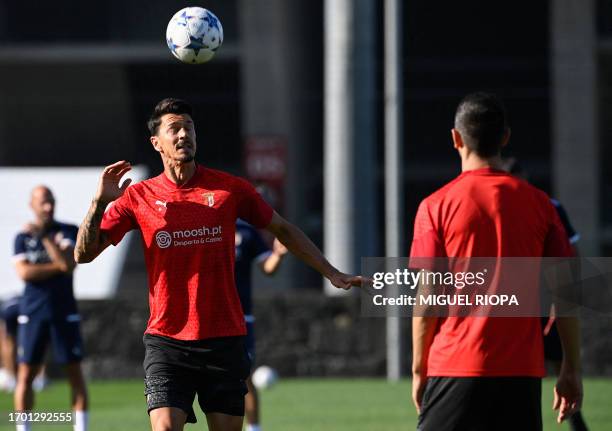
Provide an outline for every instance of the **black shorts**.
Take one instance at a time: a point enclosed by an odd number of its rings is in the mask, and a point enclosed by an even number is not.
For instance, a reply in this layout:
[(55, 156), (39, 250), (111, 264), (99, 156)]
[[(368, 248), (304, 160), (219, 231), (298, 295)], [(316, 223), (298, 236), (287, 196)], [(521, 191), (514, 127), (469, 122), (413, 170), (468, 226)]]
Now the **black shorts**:
[(225, 337), (194, 341), (185, 341), (146, 334), (143, 338), (145, 349), (144, 369), (145, 373), (145, 394), (147, 401), (148, 412), (154, 409), (164, 407), (174, 407), (182, 409), (188, 414), (187, 422), (195, 423), (196, 419), (193, 409), (193, 402), (197, 392), (199, 405), (205, 413), (216, 412), (236, 416), (244, 416), (244, 397), (247, 392), (246, 380), (250, 372), (250, 363), (244, 344), (244, 337)]
[(427, 382), (418, 422), (417, 431), (518, 431), (542, 431), (541, 400), (541, 379), (530, 377), (430, 377)]

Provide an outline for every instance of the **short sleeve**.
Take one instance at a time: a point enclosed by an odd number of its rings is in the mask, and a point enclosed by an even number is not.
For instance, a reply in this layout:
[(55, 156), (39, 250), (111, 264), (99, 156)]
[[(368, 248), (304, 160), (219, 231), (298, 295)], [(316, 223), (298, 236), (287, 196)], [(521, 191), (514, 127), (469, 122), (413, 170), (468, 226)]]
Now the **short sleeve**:
[(268, 226), (272, 218), (273, 210), (270, 205), (266, 203), (259, 193), (255, 189), (255, 188), (246, 181), (239, 179), (238, 182), (238, 197), (239, 201), (237, 205), (238, 213), (238, 217), (244, 220), (256, 228), (264, 228)]
[(410, 257), (446, 257), (446, 254), (443, 241), (436, 226), (427, 201), (423, 201), (419, 207), (415, 218), (414, 227), (413, 239), (410, 252)]
[(117, 245), (128, 231), (138, 228), (134, 216), (134, 215), (129, 196), (129, 187), (122, 196), (110, 204), (103, 217), (101, 224), (101, 232), (104, 232), (108, 237), (113, 245)]
[(430, 206), (428, 204), (427, 199), (420, 204), (415, 218), (413, 238), (410, 253), (409, 267), (415, 269), (424, 269), (433, 270), (437, 268), (437, 263), (434, 258), (442, 257), (446, 256), (443, 239), (440, 236), (432, 215)]
[(22, 232), (16, 236), (14, 241), (13, 260), (14, 262), (23, 261), (27, 260), (26, 248), (25, 243), (25, 236)]
[(551, 222), (549, 228), (545, 241), (543, 255), (545, 257), (572, 257), (574, 254), (567, 234), (556, 209), (551, 202), (549, 205)]

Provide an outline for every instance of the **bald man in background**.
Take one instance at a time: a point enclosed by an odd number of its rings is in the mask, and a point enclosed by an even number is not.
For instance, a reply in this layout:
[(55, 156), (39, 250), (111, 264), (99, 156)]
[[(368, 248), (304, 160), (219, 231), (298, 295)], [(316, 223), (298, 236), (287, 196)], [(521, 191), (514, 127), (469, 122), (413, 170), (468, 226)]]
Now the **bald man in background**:
[[(18, 369), (14, 400), (15, 412), (28, 412), (34, 408), (34, 397), (32, 383), (43, 363), (46, 349), (51, 340), (56, 361), (65, 366), (72, 393), (73, 422), (75, 431), (87, 431), (87, 391), (81, 368), (83, 350), (80, 332), (80, 318), (73, 292), (73, 271), (76, 265), (73, 256), (74, 246), (78, 230), (77, 226), (59, 222), (54, 219), (55, 199), (50, 189), (42, 185), (34, 188), (31, 194), (30, 206), (35, 218), (33, 222), (27, 223), (15, 239), (14, 250), (14, 263), (18, 275), (25, 283), (24, 294), (20, 302), (17, 344)], [(31, 429), (30, 423), (19, 423), (16, 431), (27, 431)]]

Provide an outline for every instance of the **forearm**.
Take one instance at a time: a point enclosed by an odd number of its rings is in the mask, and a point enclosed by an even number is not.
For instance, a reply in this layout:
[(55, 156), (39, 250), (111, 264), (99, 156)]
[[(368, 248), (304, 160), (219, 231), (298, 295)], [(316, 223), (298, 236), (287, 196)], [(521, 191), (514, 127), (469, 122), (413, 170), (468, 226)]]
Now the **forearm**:
[(54, 262), (37, 264), (25, 262), (23, 262), (18, 265), (17, 270), (19, 277), (26, 282), (36, 282), (43, 281), (60, 274), (63, 272), (58, 264)]
[(62, 272), (70, 272), (74, 269), (75, 265), (73, 253), (68, 254), (61, 250), (57, 244), (50, 238), (46, 236), (42, 238), (42, 243), (46, 250), (52, 262), (56, 263)]
[(412, 373), (425, 376), (427, 373), (427, 363), (430, 347), (432, 343), (437, 323), (437, 317), (412, 317), (412, 344), (413, 352)]
[(580, 332), (579, 321), (577, 317), (556, 317), (556, 323), (563, 350), (563, 359), (562, 366), (567, 372), (580, 373), (581, 371), (580, 348)]
[(79, 263), (86, 263), (91, 261), (104, 249), (104, 240), (100, 231), (100, 226), (107, 203), (97, 200), (93, 200), (89, 210), (83, 222), (79, 228), (74, 254), (75, 261)]
[(278, 231), (274, 232), (279, 241), (286, 246), (288, 250), (301, 260), (327, 278), (338, 272), (325, 258), (319, 248), (297, 227), (289, 223), (285, 223)]

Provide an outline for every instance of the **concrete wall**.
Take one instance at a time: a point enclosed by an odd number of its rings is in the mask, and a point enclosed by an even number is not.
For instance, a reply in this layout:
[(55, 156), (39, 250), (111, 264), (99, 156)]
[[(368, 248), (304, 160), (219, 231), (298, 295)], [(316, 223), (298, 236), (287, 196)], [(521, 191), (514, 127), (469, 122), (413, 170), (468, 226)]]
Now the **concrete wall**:
[[(282, 377), (359, 376), (383, 376), (385, 372), (385, 320), (380, 318), (360, 318), (359, 297), (330, 297), (304, 289), (281, 292), (272, 289), (257, 292), (255, 303), (257, 347), (256, 365), (265, 364), (276, 368)], [(83, 330), (88, 357), (83, 365), (88, 378), (143, 378), (142, 363), (144, 356), (142, 337), (149, 316), (146, 292), (142, 291), (131, 299), (103, 302), (82, 302), (80, 306), (83, 317)], [(612, 317), (591, 316), (583, 318), (583, 343), (582, 352), (585, 375), (599, 375), (612, 376), (612, 341), (609, 336), (612, 326)], [(402, 356), (403, 375), (408, 375), (411, 353), (407, 342)], [(404, 334), (410, 334), (410, 319), (402, 319)]]

